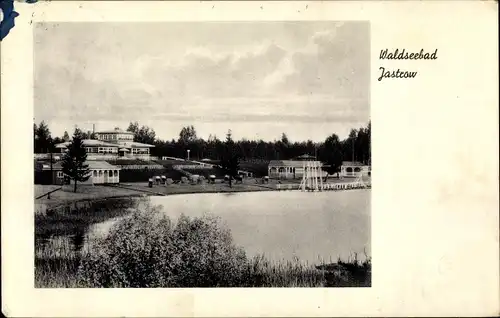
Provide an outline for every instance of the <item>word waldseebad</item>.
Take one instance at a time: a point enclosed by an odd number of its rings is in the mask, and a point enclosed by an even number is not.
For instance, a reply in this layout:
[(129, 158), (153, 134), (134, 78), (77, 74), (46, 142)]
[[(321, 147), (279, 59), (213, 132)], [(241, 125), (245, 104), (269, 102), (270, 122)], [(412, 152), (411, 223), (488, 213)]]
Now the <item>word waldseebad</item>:
[[(421, 49), (419, 53), (413, 52), (408, 52), (404, 49), (401, 50), (397, 49), (393, 52), (389, 52), (386, 48), (385, 50), (381, 50), (379, 59), (398, 60), (433, 60), (437, 59), (437, 49), (432, 53), (424, 52), (424, 49)], [(381, 81), (384, 78), (413, 78), (417, 76), (418, 71), (410, 72), (398, 69), (390, 71), (385, 69), (385, 67), (380, 67), (379, 69), (381, 73), (377, 81)]]

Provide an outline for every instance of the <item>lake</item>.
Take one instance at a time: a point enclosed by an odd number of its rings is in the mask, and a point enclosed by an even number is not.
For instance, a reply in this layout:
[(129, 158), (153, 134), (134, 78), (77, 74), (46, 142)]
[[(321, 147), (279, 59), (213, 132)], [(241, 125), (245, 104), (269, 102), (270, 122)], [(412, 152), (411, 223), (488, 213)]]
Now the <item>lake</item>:
[(249, 256), (262, 253), (272, 260), (290, 260), (295, 256), (304, 261), (317, 263), (319, 259), (336, 261), (338, 257), (347, 258), (355, 252), (363, 259), (365, 250), (367, 254), (371, 255), (371, 190), (357, 190), (317, 192), (282, 191), (242, 193), (218, 193), (175, 195), (159, 197), (151, 197), (151, 202), (155, 205), (162, 205), (166, 214), (175, 219), (183, 213), (188, 216), (200, 216), (205, 213), (220, 216), (223, 221), (231, 230), (235, 243), (243, 247)]

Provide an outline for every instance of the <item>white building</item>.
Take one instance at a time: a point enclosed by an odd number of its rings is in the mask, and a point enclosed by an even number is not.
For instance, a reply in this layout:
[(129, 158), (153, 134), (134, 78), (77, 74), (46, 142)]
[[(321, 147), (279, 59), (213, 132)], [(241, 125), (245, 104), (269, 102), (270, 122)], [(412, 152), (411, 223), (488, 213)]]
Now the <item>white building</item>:
[[(87, 161), (86, 164), (88, 164), (90, 172), (90, 176), (88, 180), (84, 182), (78, 182), (81, 184), (86, 184), (90, 185), (99, 184), (114, 184), (119, 183), (120, 177), (120, 168), (116, 166), (112, 165), (107, 162), (103, 161)], [(65, 175), (62, 170), (62, 162), (56, 162), (51, 169), (49, 164), (42, 165), (40, 170), (49, 173), (50, 182), (53, 184), (58, 184), (60, 185), (65, 184), (65, 180), (69, 179)], [(50, 175), (51, 170), (53, 174)]]
[[(115, 130), (98, 132), (96, 134), (97, 140), (91, 139), (87, 139), (83, 140), (83, 144), (87, 152), (87, 160), (98, 160), (127, 159), (137, 159), (150, 160), (150, 149), (154, 147), (154, 145), (146, 144), (132, 141), (135, 135), (131, 132), (124, 131), (116, 127)], [(61, 154), (65, 152), (70, 142), (66, 142), (64, 143), (58, 144), (54, 147), (60, 150)]]
[(359, 162), (347, 161), (343, 161), (342, 164), (340, 174), (341, 177), (356, 177), (362, 174), (365, 175), (371, 175), (371, 166), (363, 164), (364, 163)]
[[(299, 179), (303, 177), (304, 171), (304, 160), (271, 160), (268, 166), (268, 175), (270, 178), (287, 179)], [(328, 174), (321, 169), (321, 162), (312, 160), (314, 161), (308, 160), (313, 163), (317, 164), (318, 175), (324, 177)]]

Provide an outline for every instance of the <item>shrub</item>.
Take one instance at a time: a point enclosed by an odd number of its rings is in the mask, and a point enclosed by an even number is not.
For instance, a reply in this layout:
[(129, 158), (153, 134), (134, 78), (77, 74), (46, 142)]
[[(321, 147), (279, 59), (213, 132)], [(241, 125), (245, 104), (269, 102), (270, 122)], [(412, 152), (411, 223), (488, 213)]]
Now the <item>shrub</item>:
[(230, 233), (220, 222), (218, 218), (207, 216), (192, 218), (181, 216), (175, 226), (168, 217), (159, 212), (160, 208), (147, 205), (145, 209), (137, 210), (129, 217), (124, 219), (113, 226), (105, 237), (94, 239), (90, 247), (84, 254), (77, 274), (78, 278), (85, 286), (94, 287), (227, 287), (242, 285), (247, 262), (245, 253), (233, 245)]

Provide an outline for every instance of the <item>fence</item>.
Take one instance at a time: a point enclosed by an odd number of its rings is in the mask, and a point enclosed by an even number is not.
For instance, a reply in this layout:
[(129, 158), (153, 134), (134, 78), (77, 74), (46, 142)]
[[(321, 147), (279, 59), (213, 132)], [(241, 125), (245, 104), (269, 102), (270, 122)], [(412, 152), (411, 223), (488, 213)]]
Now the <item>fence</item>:
[(175, 169), (182, 169), (199, 170), (208, 170), (213, 169), (214, 166), (212, 165), (205, 164), (203, 165), (176, 165), (172, 167)]
[(163, 175), (174, 180), (180, 180), (183, 175), (181, 172), (174, 170), (162, 168), (163, 169), (129, 169), (120, 171), (120, 183), (133, 182), (148, 182), (149, 178), (152, 178), (156, 176), (161, 176)]
[(164, 166), (157, 164), (153, 164), (135, 165), (123, 165), (117, 164), (116, 166), (120, 167), (123, 170), (142, 170), (147, 169), (151, 170), (160, 169), (164, 169)]

